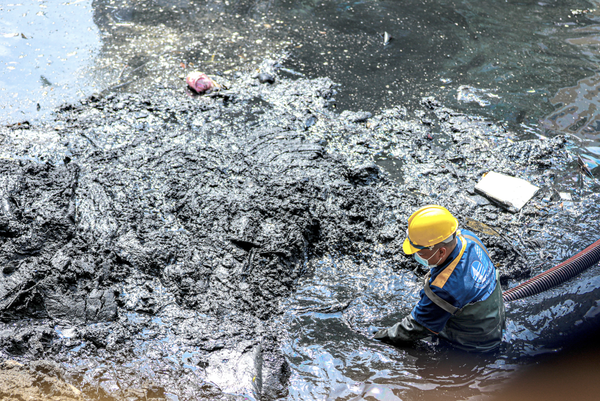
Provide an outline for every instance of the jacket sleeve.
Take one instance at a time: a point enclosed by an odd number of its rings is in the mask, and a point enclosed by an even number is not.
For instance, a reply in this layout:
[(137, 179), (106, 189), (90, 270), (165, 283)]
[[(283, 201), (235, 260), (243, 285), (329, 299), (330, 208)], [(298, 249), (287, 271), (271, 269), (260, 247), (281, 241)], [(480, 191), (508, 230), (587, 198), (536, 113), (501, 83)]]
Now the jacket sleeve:
[(405, 317), (398, 323), (387, 329), (385, 333), (381, 333), (379, 336), (375, 335), (377, 339), (397, 344), (410, 344), (431, 334), (431, 332), (414, 320), (411, 314)]
[[(413, 317), (414, 321), (436, 334), (443, 330), (447, 322), (452, 315), (437, 305), (425, 295), (424, 289), (420, 293), (421, 299), (413, 309), (410, 315)], [(462, 305), (445, 290), (436, 286), (430, 286), (431, 290), (437, 295), (454, 306), (460, 308)]]

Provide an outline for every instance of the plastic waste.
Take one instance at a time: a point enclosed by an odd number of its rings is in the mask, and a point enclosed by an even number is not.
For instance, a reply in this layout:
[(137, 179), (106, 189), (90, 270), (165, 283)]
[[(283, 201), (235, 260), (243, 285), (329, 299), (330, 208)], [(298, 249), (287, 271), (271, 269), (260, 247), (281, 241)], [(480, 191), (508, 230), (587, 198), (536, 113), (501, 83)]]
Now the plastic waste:
[(384, 32), (383, 38), (383, 42), (384, 46), (388, 44), (392, 38), (387, 32)]
[(510, 212), (518, 212), (535, 194), (539, 188), (522, 179), (494, 172), (488, 172), (483, 178), (475, 187), (475, 191), (506, 207)]
[(205, 74), (197, 71), (195, 71), (188, 74), (186, 78), (186, 82), (191, 89), (198, 93), (204, 93), (212, 89), (216, 86), (215, 82), (211, 79)]

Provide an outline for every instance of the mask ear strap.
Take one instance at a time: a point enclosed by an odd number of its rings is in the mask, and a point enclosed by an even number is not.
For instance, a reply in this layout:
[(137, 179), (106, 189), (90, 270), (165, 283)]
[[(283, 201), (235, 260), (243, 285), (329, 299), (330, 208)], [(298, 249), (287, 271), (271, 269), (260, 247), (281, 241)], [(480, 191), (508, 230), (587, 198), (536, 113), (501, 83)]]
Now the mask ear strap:
[[(439, 257), (441, 258), (437, 260), (439, 261), (436, 263), (439, 267), (439, 265), (442, 259), (442, 257)], [(445, 249), (446, 251), (446, 248), (444, 247), (440, 248), (437, 250)], [(441, 251), (440, 254), (441, 255)]]

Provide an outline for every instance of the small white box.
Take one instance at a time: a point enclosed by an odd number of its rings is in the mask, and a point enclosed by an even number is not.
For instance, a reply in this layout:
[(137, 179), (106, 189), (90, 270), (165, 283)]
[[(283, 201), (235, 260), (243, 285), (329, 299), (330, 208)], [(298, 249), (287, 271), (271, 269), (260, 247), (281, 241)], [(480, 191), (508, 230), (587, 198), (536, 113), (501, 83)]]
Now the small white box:
[(512, 212), (517, 212), (535, 195), (539, 188), (522, 179), (494, 172), (488, 172), (475, 187), (475, 191), (497, 202), (506, 207)]

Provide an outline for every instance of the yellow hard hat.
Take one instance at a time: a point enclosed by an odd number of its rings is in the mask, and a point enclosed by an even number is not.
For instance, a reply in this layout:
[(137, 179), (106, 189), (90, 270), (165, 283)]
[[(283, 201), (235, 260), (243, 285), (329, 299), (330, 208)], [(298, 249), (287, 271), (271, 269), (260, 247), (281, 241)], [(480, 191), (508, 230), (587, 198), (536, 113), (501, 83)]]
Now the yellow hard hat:
[(408, 224), (407, 237), (403, 244), (403, 249), (406, 255), (410, 255), (415, 253), (422, 249), (434, 246), (448, 238), (455, 233), (458, 227), (458, 220), (445, 208), (438, 205), (427, 205), (414, 212), (408, 219)]

